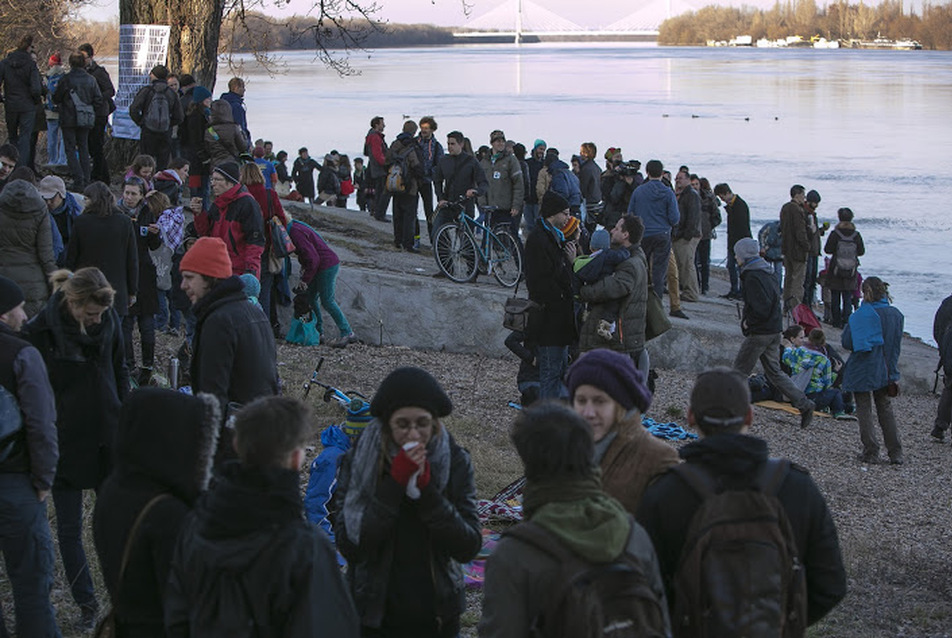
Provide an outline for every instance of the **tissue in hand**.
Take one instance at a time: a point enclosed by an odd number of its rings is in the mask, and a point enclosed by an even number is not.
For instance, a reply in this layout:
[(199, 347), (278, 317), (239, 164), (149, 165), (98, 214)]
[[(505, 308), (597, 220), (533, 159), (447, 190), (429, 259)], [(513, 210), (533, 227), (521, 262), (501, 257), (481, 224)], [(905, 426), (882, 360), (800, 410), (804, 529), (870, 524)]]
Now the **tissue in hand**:
[[(409, 498), (416, 500), (420, 498), (421, 494), (419, 487), (417, 485), (417, 480), (422, 472), (423, 468), (421, 467), (411, 476), (406, 487), (406, 493)], [(403, 445), (403, 450), (408, 451), (414, 448), (420, 444), (418, 441), (410, 441)]]

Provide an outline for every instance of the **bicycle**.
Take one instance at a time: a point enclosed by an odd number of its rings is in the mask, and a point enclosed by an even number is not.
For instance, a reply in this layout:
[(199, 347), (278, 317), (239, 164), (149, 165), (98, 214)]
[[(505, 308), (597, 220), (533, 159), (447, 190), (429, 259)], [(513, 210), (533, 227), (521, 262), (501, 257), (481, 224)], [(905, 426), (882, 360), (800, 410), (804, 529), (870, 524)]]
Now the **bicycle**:
[(473, 281), (479, 275), (481, 266), (485, 268), (484, 274), (492, 274), (501, 285), (511, 288), (517, 284), (522, 274), (522, 256), (517, 239), (501, 224), (492, 229), (465, 214), (465, 197), (461, 197), (456, 201), (445, 206), (457, 212), (456, 220), (440, 227), (436, 233), (433, 243), (434, 256), (441, 271), (452, 281), (462, 283)]
[[(310, 377), (303, 385), (303, 401), (307, 401), (311, 387), (316, 386), (324, 388), (323, 401), (327, 403), (335, 401), (347, 410), (348, 419), (356, 419), (364, 422), (369, 421), (369, 400), (361, 393), (353, 390), (344, 391), (318, 380), (318, 375), (324, 362), (324, 357), (321, 357)], [(353, 428), (345, 420), (341, 425), (349, 436), (357, 436), (360, 432)]]

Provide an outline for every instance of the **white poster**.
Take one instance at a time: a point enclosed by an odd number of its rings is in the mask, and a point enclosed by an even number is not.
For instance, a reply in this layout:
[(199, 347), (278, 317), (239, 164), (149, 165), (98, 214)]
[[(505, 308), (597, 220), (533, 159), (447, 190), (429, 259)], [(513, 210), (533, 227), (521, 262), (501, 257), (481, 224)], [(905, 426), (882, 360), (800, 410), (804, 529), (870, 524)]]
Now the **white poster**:
[(119, 82), (115, 99), (116, 109), (113, 115), (113, 138), (140, 139), (140, 130), (129, 115), (129, 107), (138, 91), (150, 83), (149, 74), (153, 67), (160, 64), (166, 64), (170, 31), (170, 27), (166, 25), (143, 25), (121, 24), (120, 28), (119, 41)]

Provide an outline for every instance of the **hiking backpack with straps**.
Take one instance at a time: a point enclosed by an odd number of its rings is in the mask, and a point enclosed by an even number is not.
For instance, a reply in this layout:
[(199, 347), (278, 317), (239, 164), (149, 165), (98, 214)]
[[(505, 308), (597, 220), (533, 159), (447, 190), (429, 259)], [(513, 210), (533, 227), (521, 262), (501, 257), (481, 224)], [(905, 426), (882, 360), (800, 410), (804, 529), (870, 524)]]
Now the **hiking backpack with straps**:
[(554, 535), (538, 524), (528, 521), (507, 530), (504, 534), (533, 546), (556, 560), (560, 566), (559, 578), (552, 583), (549, 596), (541, 612), (532, 622), (529, 635), (533, 638), (594, 638), (599, 637), (626, 638), (650, 638), (666, 636), (663, 602), (650, 585), (651, 568), (625, 551), (614, 562), (602, 564), (589, 563), (565, 547)]
[(859, 263), (858, 256), (857, 235), (856, 231), (847, 237), (838, 228), (832, 232), (836, 233), (839, 239), (834, 252), (832, 267), (833, 275), (838, 278), (854, 279), (856, 275)]
[(690, 523), (673, 583), (674, 596), (673, 633), (678, 637), (747, 636), (789, 638), (805, 636), (807, 621), (806, 579), (790, 524), (783, 507), (776, 495), (790, 470), (790, 462), (783, 459), (769, 459), (752, 486), (746, 489), (720, 489), (715, 477), (700, 465), (688, 463), (672, 468), (703, 500)]
[(143, 113), (142, 127), (153, 132), (167, 132), (170, 128), (170, 101), (167, 94), (170, 89), (159, 91), (152, 89), (151, 91), (152, 95)]
[(385, 186), (387, 193), (403, 193), (407, 191), (410, 179), (408, 158), (409, 154), (415, 150), (413, 146), (411, 146), (401, 153), (388, 153), (388, 159), (390, 162), (388, 166)]

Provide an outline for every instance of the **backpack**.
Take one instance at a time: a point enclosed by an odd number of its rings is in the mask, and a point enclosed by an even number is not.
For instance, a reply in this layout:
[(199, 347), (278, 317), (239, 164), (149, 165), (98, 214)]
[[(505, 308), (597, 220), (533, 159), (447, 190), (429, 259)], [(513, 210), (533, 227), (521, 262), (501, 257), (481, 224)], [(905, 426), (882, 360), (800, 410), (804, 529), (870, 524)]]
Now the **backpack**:
[(406, 192), (409, 186), (410, 176), (408, 157), (410, 153), (415, 149), (411, 146), (401, 153), (388, 153), (388, 157), (389, 163), (385, 183), (385, 188), (388, 193), (402, 193)]
[(839, 239), (834, 252), (834, 256), (831, 264), (833, 276), (838, 278), (855, 279), (859, 263), (857, 252), (858, 250), (856, 239), (857, 235), (855, 232), (849, 237), (845, 236), (838, 228), (833, 231), (838, 235)]
[(550, 595), (540, 614), (533, 619), (529, 635), (533, 638), (593, 638), (607, 636), (614, 638), (649, 638), (666, 636), (663, 603), (649, 584), (650, 566), (625, 552), (614, 562), (602, 564), (589, 563), (570, 551), (552, 534), (541, 526), (528, 520), (509, 529), (504, 534), (525, 542), (555, 559), (561, 565), (558, 579), (551, 584)]
[(142, 123), (142, 127), (153, 132), (167, 132), (170, 128), (170, 105), (167, 93), (169, 89), (160, 92), (152, 89), (152, 96), (144, 110)]
[(18, 444), (25, 439), (22, 427), (22, 414), (17, 399), (5, 386), (0, 385), (0, 464), (12, 456)]
[(672, 468), (703, 501), (691, 521), (673, 585), (674, 595), (673, 633), (678, 637), (747, 636), (795, 638), (805, 636), (807, 620), (807, 605), (805, 572), (798, 556), (796, 544), (786, 512), (776, 496), (790, 469), (789, 460), (769, 459), (751, 489), (719, 489), (716, 478), (698, 464), (683, 464)]
[(81, 128), (93, 128), (95, 124), (95, 111), (92, 105), (84, 103), (75, 90), (71, 88), (70, 95), (76, 114), (76, 127)]
[(782, 249), (782, 243), (779, 220), (765, 224), (758, 233), (758, 240), (767, 261), (776, 262), (783, 260)]

